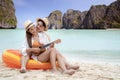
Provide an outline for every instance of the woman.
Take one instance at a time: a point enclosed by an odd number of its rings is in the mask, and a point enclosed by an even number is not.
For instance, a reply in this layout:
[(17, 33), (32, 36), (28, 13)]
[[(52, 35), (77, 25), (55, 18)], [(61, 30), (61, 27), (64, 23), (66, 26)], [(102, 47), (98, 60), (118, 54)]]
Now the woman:
[[(42, 62), (46, 62), (49, 60), (45, 58), (44, 60), (44, 54), (46, 54), (47, 53), (49, 58), (50, 55), (48, 54), (51, 52), (51, 56), (52, 54), (51, 59), (51, 63), (53, 64), (54, 62), (54, 66), (55, 65), (54, 61), (55, 63), (54, 58), (54, 52), (53, 54), (50, 49), (51, 48), (47, 49), (47, 51), (41, 54), (39, 53), (41, 53), (41, 49), (39, 49), (40, 44), (41, 45), (39, 40), (40, 40), (39, 36), (37, 32), (34, 24), (29, 20), (25, 21), (24, 25), (26, 32), (26, 39), (22, 47), (22, 51), (23, 55), (21, 59), (21, 67), (20, 71), (21, 73), (25, 73), (26, 71), (26, 65), (29, 59), (32, 58), (35, 60)], [(39, 54), (40, 54), (42, 58), (38, 60), (38, 56), (35, 56)], [(52, 45), (51, 46), (52, 48)]]
[(23, 45), (22, 46), (22, 51), (20, 51), (24, 54), (23, 55), (21, 59), (21, 67), (20, 71), (21, 73), (25, 73), (26, 71), (26, 65), (28, 61), (30, 58), (31, 57), (35, 58), (34, 57), (33, 55), (32, 57), (32, 53), (39, 53), (40, 49), (38, 48), (33, 48), (32, 45), (33, 39), (34, 41), (38, 40), (38, 36), (35, 26), (32, 21), (28, 20), (26, 21), (25, 21), (24, 25), (26, 32), (26, 39)]

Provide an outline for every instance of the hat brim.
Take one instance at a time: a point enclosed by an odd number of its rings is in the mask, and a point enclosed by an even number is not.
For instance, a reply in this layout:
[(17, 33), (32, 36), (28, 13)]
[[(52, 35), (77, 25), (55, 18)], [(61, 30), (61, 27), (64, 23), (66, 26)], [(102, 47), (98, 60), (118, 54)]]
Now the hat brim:
[(34, 26), (33, 22), (31, 25), (26, 28), (26, 31), (32, 27), (33, 26)]

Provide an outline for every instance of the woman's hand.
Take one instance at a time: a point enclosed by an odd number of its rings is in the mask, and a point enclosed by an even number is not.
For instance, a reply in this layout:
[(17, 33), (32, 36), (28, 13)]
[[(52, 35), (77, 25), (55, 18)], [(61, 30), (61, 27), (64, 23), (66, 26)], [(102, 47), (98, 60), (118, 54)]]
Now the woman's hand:
[(39, 48), (29, 48), (27, 49), (26, 50), (27, 54), (30, 58), (32, 55), (33, 54), (38, 54), (39, 56), (40, 50)]
[(40, 53), (40, 49), (38, 48), (31, 48), (31, 51), (34, 53)]

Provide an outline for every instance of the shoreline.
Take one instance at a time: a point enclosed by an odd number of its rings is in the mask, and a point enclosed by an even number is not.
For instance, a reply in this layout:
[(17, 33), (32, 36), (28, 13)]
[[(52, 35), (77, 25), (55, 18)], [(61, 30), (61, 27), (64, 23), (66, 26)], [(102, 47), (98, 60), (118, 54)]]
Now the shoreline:
[(105, 29), (108, 30), (120, 30), (120, 28), (107, 28), (109, 29)]
[[(50, 30), (120, 30), (120, 28), (107, 28), (105, 29), (47, 29)], [(0, 28), (0, 29), (7, 30), (11, 29), (12, 30), (21, 29), (25, 29), (23, 28)]]

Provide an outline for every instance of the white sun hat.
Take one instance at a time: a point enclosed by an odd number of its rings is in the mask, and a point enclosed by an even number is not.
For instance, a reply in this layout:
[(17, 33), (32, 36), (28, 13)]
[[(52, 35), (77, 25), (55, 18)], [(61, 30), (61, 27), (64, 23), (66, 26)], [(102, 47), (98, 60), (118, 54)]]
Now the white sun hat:
[(35, 26), (33, 22), (30, 20), (26, 20), (24, 23), (24, 27), (26, 31), (32, 27), (33, 26)]

